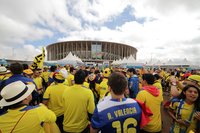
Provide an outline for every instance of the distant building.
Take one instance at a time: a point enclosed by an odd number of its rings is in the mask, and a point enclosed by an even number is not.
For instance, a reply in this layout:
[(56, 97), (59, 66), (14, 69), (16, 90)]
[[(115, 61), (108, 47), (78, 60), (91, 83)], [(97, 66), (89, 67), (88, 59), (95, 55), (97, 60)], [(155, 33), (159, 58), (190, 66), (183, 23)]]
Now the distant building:
[(66, 56), (70, 51), (77, 56), (83, 60), (81, 61), (88, 62), (99, 62), (108, 61), (110, 62), (117, 59), (122, 59), (125, 57), (129, 57), (131, 54), (136, 60), (136, 57), (137, 49), (131, 46), (125, 44), (112, 42), (98, 41), (67, 41), (65, 42), (60, 42), (48, 45), (46, 48), (47, 50), (47, 60), (50, 61), (55, 60), (59, 60), (65, 58)]

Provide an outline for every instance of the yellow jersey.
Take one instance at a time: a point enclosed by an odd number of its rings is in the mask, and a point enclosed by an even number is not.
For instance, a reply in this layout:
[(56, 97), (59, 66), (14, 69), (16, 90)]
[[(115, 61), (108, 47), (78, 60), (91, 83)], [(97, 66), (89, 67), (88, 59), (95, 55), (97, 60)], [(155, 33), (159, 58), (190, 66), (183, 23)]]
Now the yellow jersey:
[[(65, 79), (65, 81), (61, 84), (68, 86), (69, 86), (67, 79)], [(50, 85), (55, 85), (55, 82), (53, 82), (49, 85), (52, 86)]]
[(88, 113), (93, 114), (93, 113), (95, 106), (94, 102), (94, 98), (93, 94), (91, 90), (86, 88), (87, 87), (83, 87), (83, 85), (79, 85), (75, 84), (64, 91), (63, 96), (64, 115), (63, 126), (64, 131), (69, 132), (81, 132), (87, 127), (89, 123), (88, 118)]
[(47, 88), (44, 94), (43, 98), (44, 100), (48, 100), (48, 104), (47, 107), (55, 113), (57, 117), (63, 115), (64, 109), (63, 111), (62, 97), (64, 90), (68, 88), (68, 86), (67, 86), (62, 83), (56, 83), (58, 84), (51, 85)]
[(88, 82), (84, 82), (83, 85), (85, 87), (89, 89), (89, 83)]
[(50, 72), (42, 72), (41, 77), (45, 80), (46, 84), (48, 81), (48, 77), (49, 79)]
[(41, 77), (35, 77), (37, 78), (33, 78), (33, 80), (35, 83), (37, 87), (37, 92), (40, 94), (44, 93), (43, 92), (43, 84), (42, 83), (43, 81)]
[(160, 80), (156, 80), (153, 85), (154, 86), (158, 88), (160, 92), (160, 94), (162, 97), (162, 102), (163, 100), (163, 91), (162, 87), (161, 82)]
[(104, 78), (102, 82), (100, 84), (98, 88), (99, 93), (100, 97), (100, 99), (102, 99), (108, 91), (108, 84), (107, 86), (108, 79), (106, 78)]
[(70, 73), (67, 78), (68, 84), (70, 86), (72, 86), (74, 82), (74, 75), (73, 75)]
[[(181, 119), (185, 120), (189, 120), (194, 108), (194, 104), (190, 104), (192, 105), (186, 103), (185, 101), (180, 110), (181, 114)], [(190, 123), (190, 125), (187, 129), (186, 132), (193, 131), (195, 132), (197, 120), (196, 118), (195, 120), (193, 115)], [(181, 129), (185, 130), (185, 127), (184, 126), (180, 126), (176, 121), (173, 125), (174, 126), (173, 131), (175, 133), (179, 133), (180, 128)], [(180, 103), (180, 101), (178, 101), (170, 104), (170, 108), (174, 110), (175, 111), (177, 111)]]
[[(25, 106), (15, 109), (9, 109), (7, 112), (7, 113), (0, 115), (0, 131), (3, 133), (9, 133), (12, 131), (13, 127), (14, 129), (13, 133), (45, 133), (44, 129), (41, 125), (45, 122), (48, 122), (53, 123), (56, 121), (56, 117), (54, 113), (50, 110), (45, 107), (43, 104), (36, 106)], [(21, 119), (17, 125), (16, 124), (20, 118), (22, 118)], [(15, 124), (17, 126), (14, 128)], [(23, 114), (23, 118), (22, 116)]]
[(145, 103), (150, 109), (153, 114), (150, 118), (152, 120), (143, 128), (145, 131), (152, 132), (157, 132), (161, 131), (162, 126), (161, 121), (161, 104), (163, 100), (163, 98), (161, 94), (161, 93), (156, 97), (154, 96), (150, 93), (145, 90), (141, 90), (143, 91), (140, 91), (137, 95), (136, 99)]

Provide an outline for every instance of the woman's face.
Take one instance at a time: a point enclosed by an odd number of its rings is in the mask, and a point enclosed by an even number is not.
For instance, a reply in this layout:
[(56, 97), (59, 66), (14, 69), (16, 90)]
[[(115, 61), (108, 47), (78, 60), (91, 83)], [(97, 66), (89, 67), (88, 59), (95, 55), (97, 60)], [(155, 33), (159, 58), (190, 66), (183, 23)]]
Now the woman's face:
[(197, 89), (193, 87), (191, 87), (185, 91), (184, 94), (186, 95), (186, 99), (191, 102), (195, 102), (199, 96)]
[(143, 80), (142, 78), (141, 82), (142, 86), (148, 85), (147, 84), (146, 80)]

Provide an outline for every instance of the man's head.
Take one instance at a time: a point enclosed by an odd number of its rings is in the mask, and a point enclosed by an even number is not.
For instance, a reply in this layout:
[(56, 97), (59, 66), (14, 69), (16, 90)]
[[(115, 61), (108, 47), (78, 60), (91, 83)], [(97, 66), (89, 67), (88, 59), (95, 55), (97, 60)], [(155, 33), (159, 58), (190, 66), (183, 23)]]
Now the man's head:
[[(89, 74), (90, 73), (86, 70), (83, 70), (85, 74), (85, 77), (88, 78)], [(82, 69), (81, 68), (81, 70), (82, 70)]]
[(91, 73), (94, 73), (95, 72), (95, 68), (93, 67), (91, 67), (90, 70)]
[(142, 77), (142, 81), (143, 79), (142, 83), (143, 87), (145, 85), (153, 85), (155, 80), (154, 76), (152, 74), (148, 73), (147, 74), (143, 74)]
[(134, 74), (136, 74), (136, 70), (133, 68), (129, 68), (127, 71), (127, 75), (132, 76)]
[(85, 70), (86, 68), (86, 66), (85, 65), (81, 65), (80, 68), (81, 70)]
[(41, 73), (42, 73), (42, 69), (34, 69), (32, 70), (33, 72), (33, 77), (40, 77)]
[(160, 74), (155, 74), (153, 75), (155, 79), (156, 80), (158, 80), (162, 78), (158, 75)]
[(22, 64), (23, 68), (23, 70), (29, 69), (29, 68), (28, 64)]
[(17, 81), (13, 82), (7, 85), (1, 90), (1, 94), (2, 98), (0, 101), (0, 107), (5, 106), (9, 106), (25, 101), (23, 100), (28, 100), (29, 103), (31, 99), (31, 97), (32, 99), (31, 94), (35, 88), (35, 85), (32, 83), (31, 83), (27, 85), (25, 84), (21, 81)]
[(119, 72), (115, 72), (111, 74), (108, 79), (108, 86), (110, 87), (110, 91), (114, 91), (112, 92), (116, 95), (120, 95), (124, 94), (128, 84), (127, 81), (127, 80), (123, 74)]
[(66, 69), (64, 68), (62, 68), (59, 72), (55, 72), (53, 76), (54, 81), (58, 83), (63, 83), (67, 77), (68, 75), (68, 73)]
[(51, 72), (55, 72), (57, 70), (57, 66), (51, 66), (50, 69)]
[(76, 69), (74, 67), (70, 67), (70, 72), (73, 76), (76, 72)]
[(43, 69), (44, 72), (47, 72), (48, 71), (48, 67), (46, 65)]
[(75, 73), (74, 78), (75, 84), (83, 84), (85, 80), (85, 72), (83, 70), (79, 70)]
[(12, 63), (10, 66), (10, 71), (14, 74), (22, 74), (23, 72), (23, 67), (20, 63), (16, 62), (17, 63)]

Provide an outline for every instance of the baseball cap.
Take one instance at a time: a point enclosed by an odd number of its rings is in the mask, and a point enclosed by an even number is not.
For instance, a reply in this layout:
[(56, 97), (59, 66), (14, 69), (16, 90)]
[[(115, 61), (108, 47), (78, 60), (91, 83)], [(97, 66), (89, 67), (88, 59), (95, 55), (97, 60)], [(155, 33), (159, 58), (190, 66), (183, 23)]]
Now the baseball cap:
[(194, 82), (200, 86), (200, 75), (192, 75), (187, 78), (187, 79), (193, 82)]

